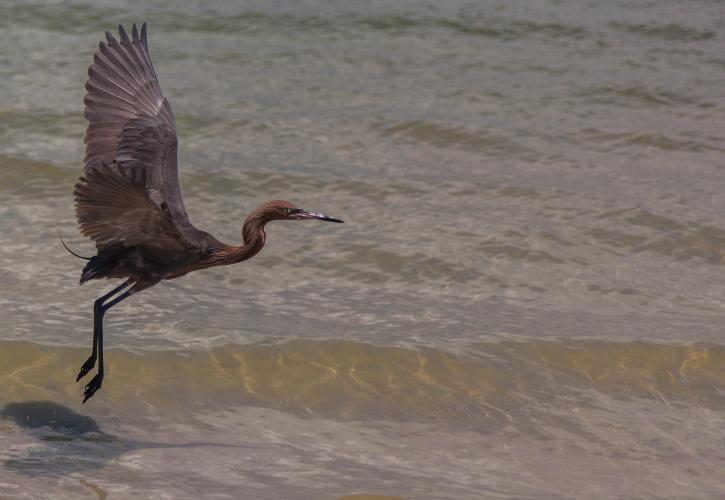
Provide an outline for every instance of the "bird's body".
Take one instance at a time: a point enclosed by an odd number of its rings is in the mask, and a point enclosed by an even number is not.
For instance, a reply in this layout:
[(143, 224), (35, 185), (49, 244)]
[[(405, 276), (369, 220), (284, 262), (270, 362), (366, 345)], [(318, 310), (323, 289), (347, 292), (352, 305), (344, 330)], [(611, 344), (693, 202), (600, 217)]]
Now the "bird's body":
[(101, 42), (89, 70), (84, 114), (89, 123), (85, 136), (86, 150), (83, 175), (74, 189), (76, 212), (81, 232), (95, 242), (97, 252), (83, 269), (80, 282), (103, 278), (119, 278), (127, 281), (96, 301), (94, 312), (94, 339), (92, 355), (81, 368), (78, 381), (99, 362), (99, 372), (86, 387), (84, 402), (100, 388), (103, 378), (103, 316), (109, 308), (133, 294), (150, 287), (165, 279), (174, 279), (196, 270), (241, 262), (256, 255), (266, 243), (265, 224), (275, 220), (298, 220), (313, 219), (336, 222), (343, 222), (320, 214), (303, 211), (287, 201), (277, 200), (262, 204), (246, 218), (242, 231), (243, 242), (240, 246), (224, 244), (210, 234), (195, 227), (190, 221), (182, 198), (177, 169), (177, 137), (175, 123), (169, 102), (163, 95), (149, 55), (145, 23), (139, 32), (133, 25), (131, 38), (119, 25), (120, 42), (106, 31), (107, 42)]

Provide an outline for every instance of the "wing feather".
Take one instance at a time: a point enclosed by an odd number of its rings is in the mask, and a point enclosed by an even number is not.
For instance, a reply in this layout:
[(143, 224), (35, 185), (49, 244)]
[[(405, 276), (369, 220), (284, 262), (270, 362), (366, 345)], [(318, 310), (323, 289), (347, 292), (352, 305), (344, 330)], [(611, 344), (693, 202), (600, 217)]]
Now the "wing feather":
[(86, 152), (84, 162), (84, 173), (75, 188), (76, 213), (82, 233), (93, 239), (99, 249), (112, 245), (134, 245), (159, 246), (159, 241), (173, 249), (215, 245), (219, 242), (206, 233), (195, 228), (190, 222), (182, 199), (177, 170), (177, 134), (171, 107), (162, 92), (149, 53), (145, 22), (140, 30), (133, 24), (130, 37), (123, 27), (119, 25), (119, 40), (107, 31), (106, 40), (100, 42), (88, 72), (84, 116), (89, 121), (85, 136)]
[(146, 192), (146, 180), (147, 170), (141, 165), (121, 167), (115, 164), (94, 167), (84, 174), (76, 185), (74, 192), (77, 212), (82, 234), (93, 239), (100, 248), (121, 246), (128, 247), (141, 244), (151, 248), (161, 248), (170, 251), (187, 249), (186, 242), (174, 224), (170, 216), (157, 208)]

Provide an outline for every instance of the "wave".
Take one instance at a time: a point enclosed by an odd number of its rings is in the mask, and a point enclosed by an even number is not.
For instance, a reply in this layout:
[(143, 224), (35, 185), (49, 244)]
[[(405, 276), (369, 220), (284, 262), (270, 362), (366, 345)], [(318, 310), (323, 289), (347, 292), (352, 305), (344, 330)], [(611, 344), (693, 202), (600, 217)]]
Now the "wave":
[(463, 126), (454, 126), (437, 123), (412, 121), (408, 122), (388, 124), (381, 126), (383, 135), (397, 141), (419, 143), (441, 148), (447, 148), (474, 153), (484, 153), (495, 158), (515, 158), (530, 159), (535, 157), (535, 153), (515, 140), (505, 136)]
[[(340, 420), (381, 420), (435, 422), (483, 429), (511, 423), (530, 424), (546, 418), (547, 406), (559, 408), (597, 407), (597, 394), (623, 401), (648, 400), (668, 405), (690, 405), (717, 410), (725, 410), (725, 345), (668, 345), (643, 342), (610, 342), (594, 340), (546, 341), (531, 340), (476, 343), (460, 354), (439, 349), (386, 346), (343, 340), (295, 340), (280, 344), (230, 344), (197, 351), (154, 351), (132, 352), (122, 349), (107, 350), (107, 376), (103, 389), (93, 402), (125, 411), (159, 414), (191, 415), (206, 408), (219, 408), (243, 405), (265, 407), (298, 414)], [(1, 341), (0, 346), (0, 400), (6, 404), (24, 400), (51, 400), (75, 406), (79, 401), (82, 385), (73, 383), (76, 370), (88, 354), (86, 349), (44, 345), (21, 341)]]
[[(447, 16), (436, 16), (408, 13), (366, 13), (343, 8), (331, 13), (317, 11), (313, 13), (270, 12), (258, 11), (215, 12), (206, 8), (195, 12), (174, 11), (162, 10), (148, 13), (144, 19), (154, 27), (160, 27), (170, 31), (188, 31), (214, 33), (233, 33), (272, 30), (277, 31), (286, 30), (319, 32), (331, 36), (348, 33), (352, 30), (367, 30), (395, 35), (414, 30), (444, 30), (468, 36), (478, 36), (507, 40), (535, 36), (555, 39), (564, 38), (579, 39), (589, 36), (589, 30), (583, 27), (555, 22), (543, 22), (486, 15), (482, 12), (466, 12), (462, 10)], [(92, 33), (104, 24), (108, 29), (129, 14), (122, 8), (95, 7), (88, 5), (50, 5), (29, 6), (0, 8), (0, 18), (7, 23), (27, 25), (49, 31)]]

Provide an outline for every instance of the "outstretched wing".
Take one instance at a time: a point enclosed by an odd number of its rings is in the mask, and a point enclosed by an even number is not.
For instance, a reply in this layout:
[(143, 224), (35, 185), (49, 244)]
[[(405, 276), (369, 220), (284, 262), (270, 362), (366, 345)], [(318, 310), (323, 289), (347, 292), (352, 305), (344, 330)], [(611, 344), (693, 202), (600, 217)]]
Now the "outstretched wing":
[(184, 205), (178, 180), (176, 128), (170, 104), (163, 95), (148, 52), (146, 26), (144, 22), (140, 34), (134, 24), (131, 39), (119, 25), (120, 42), (106, 31), (107, 42), (101, 42), (88, 71), (89, 78), (86, 83), (85, 116), (89, 123), (85, 136), (86, 150), (83, 174), (75, 188), (76, 214), (83, 234), (92, 238), (99, 249), (112, 245), (132, 246), (140, 244), (171, 249), (205, 246), (216, 241), (208, 234), (195, 228), (190, 222)]
[(151, 247), (178, 250), (187, 248), (186, 242), (175, 226), (171, 217), (157, 207), (147, 194), (145, 168), (140, 165), (130, 165), (119, 169), (117, 164), (103, 164), (90, 169), (76, 186), (75, 193), (77, 215), (83, 234), (93, 239), (99, 249), (130, 247), (141, 244)]

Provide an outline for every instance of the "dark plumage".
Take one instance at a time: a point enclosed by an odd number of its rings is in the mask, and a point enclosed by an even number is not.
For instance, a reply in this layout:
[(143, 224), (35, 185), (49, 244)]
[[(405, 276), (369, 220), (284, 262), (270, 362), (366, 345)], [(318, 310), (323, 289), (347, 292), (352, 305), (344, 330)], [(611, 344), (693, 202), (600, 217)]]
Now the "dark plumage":
[(103, 278), (126, 278), (125, 282), (109, 293), (96, 300), (94, 311), (94, 338), (92, 354), (80, 370), (78, 381), (99, 363), (98, 373), (85, 388), (84, 403), (100, 388), (103, 380), (102, 321), (106, 310), (131, 295), (163, 280), (176, 278), (195, 270), (241, 262), (257, 254), (265, 244), (264, 224), (274, 220), (298, 220), (313, 219), (336, 222), (343, 222), (321, 214), (306, 212), (285, 201), (271, 201), (260, 206), (244, 221), (242, 246), (227, 245), (192, 224), (184, 206), (177, 172), (177, 133), (170, 104), (163, 94), (149, 56), (146, 27), (144, 23), (140, 31), (133, 25), (130, 39), (123, 27), (119, 26), (120, 42), (106, 31), (106, 42), (101, 41), (88, 72), (84, 115), (89, 122), (85, 138), (86, 149), (83, 174), (74, 189), (76, 213), (81, 233), (95, 241), (97, 252), (83, 269), (80, 282)]

